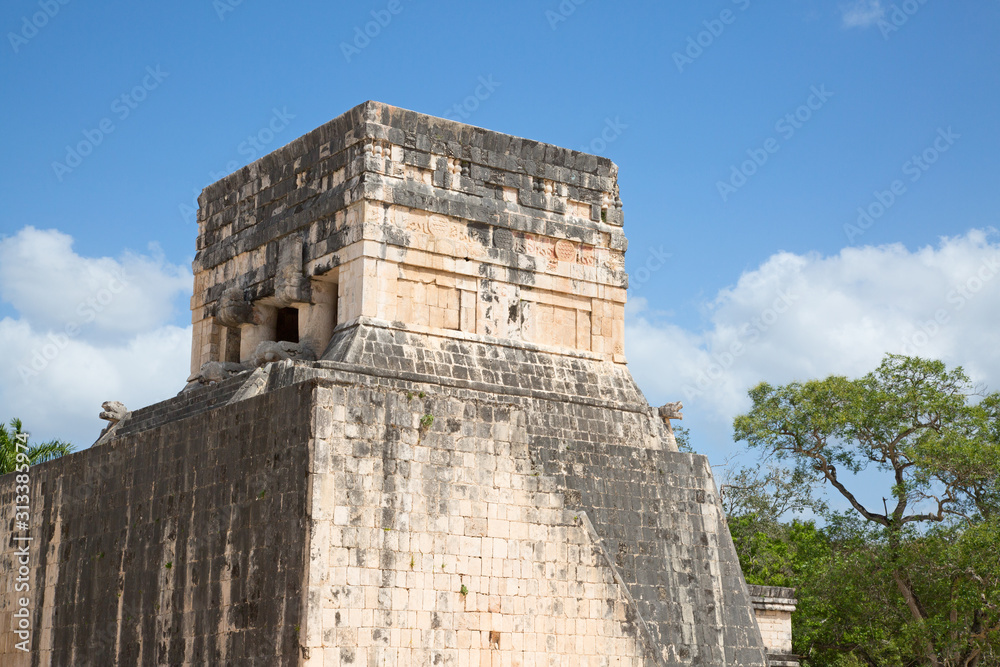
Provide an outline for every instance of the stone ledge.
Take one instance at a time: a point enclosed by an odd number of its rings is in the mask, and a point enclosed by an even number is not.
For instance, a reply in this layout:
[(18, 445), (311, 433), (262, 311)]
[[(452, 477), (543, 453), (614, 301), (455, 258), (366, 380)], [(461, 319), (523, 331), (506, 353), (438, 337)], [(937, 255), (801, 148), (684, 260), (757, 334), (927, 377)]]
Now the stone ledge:
[[(320, 150), (325, 144), (335, 144), (334, 154), (367, 139), (378, 139), (419, 151), (463, 158), (487, 168), (538, 176), (540, 166), (556, 164), (569, 173), (564, 174), (552, 169), (546, 170), (545, 178), (570, 184), (574, 174), (581, 174), (596, 180), (613, 179), (619, 169), (610, 159), (420, 113), (375, 101), (365, 101), (332, 120), (205, 188), (202, 196), (209, 200), (219, 199), (262, 172), (274, 170), (278, 165), (293, 165), (297, 159), (315, 150), (317, 159), (321, 157)], [(440, 141), (420, 143), (419, 138), (427, 139), (432, 129), (441, 134)], [(469, 146), (469, 157), (461, 155), (463, 146)], [(580, 187), (588, 187), (589, 183), (571, 183)]]
[(459, 340), (467, 342), (484, 344), (498, 347), (528, 351), (600, 362), (604, 361), (599, 354), (583, 350), (564, 347), (550, 346), (507, 338), (502, 338), (453, 330), (448, 334), (443, 334), (441, 330), (429, 327), (416, 325), (407, 325), (401, 322), (392, 322), (364, 316), (355, 319), (337, 326), (334, 330), (334, 335), (352, 328), (366, 325), (371, 327), (417, 334), (443, 340)]
[[(517, 388), (498, 384), (492, 384), (410, 372), (378, 369), (347, 362), (329, 361), (317, 362), (293, 362), (283, 370), (294, 373), (296, 369), (312, 369), (334, 371), (373, 377), (405, 381), (423, 385), (432, 384), (484, 393), (539, 399), (599, 408), (620, 410), (631, 413), (652, 416), (652, 408), (609, 401), (590, 399), (576, 395)], [(325, 377), (316, 374), (313, 378), (320, 382), (328, 381), (335, 384), (353, 385), (354, 380), (347, 378)], [(304, 380), (294, 380), (294, 384)]]
[(752, 585), (748, 584), (748, 588), (753, 596), (775, 598), (794, 599), (796, 589), (791, 587), (766, 586), (758, 585)]
[(794, 596), (795, 588), (752, 585), (748, 585), (748, 590), (754, 607), (761, 610), (794, 612), (798, 601)]

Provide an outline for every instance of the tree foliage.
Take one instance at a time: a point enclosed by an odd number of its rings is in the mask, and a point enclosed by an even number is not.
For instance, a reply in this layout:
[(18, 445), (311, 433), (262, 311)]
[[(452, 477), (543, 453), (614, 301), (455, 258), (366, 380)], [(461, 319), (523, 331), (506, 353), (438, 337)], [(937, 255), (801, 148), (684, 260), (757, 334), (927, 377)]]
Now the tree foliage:
[(0, 422), (0, 474), (5, 474), (16, 471), (19, 465), (18, 456), (19, 452), (27, 456), (27, 465), (41, 463), (70, 453), (75, 450), (70, 443), (54, 440), (43, 443), (33, 444), (28, 441), (29, 434), (24, 431), (22, 421), (14, 417), (10, 422), (9, 429)]
[(694, 452), (690, 443), (690, 432), (687, 428), (679, 426), (673, 426), (672, 430), (674, 434), (676, 444), (678, 448), (678, 451), (692, 453)]
[[(960, 368), (949, 370), (942, 362), (889, 354), (875, 371), (855, 380), (839, 376), (776, 387), (763, 383), (751, 389), (752, 409), (734, 420), (735, 438), (792, 467), (786, 471), (776, 467), (762, 483), (741, 485), (748, 497), (729, 496), (730, 525), (749, 581), (773, 585), (793, 585), (799, 589), (800, 607), (796, 615), (796, 649), (816, 665), (844, 664), (966, 666), (997, 663), (1000, 629), (1000, 482), (1000, 393), (983, 396)], [(822, 529), (804, 522), (783, 522), (782, 514), (808, 503), (808, 490), (819, 483), (835, 490), (852, 509), (838, 516), (813, 505), (808, 506), (827, 520)], [(854, 477), (865, 470), (876, 470), (888, 479), (880, 507), (871, 505), (858, 487), (871, 483), (871, 476)]]

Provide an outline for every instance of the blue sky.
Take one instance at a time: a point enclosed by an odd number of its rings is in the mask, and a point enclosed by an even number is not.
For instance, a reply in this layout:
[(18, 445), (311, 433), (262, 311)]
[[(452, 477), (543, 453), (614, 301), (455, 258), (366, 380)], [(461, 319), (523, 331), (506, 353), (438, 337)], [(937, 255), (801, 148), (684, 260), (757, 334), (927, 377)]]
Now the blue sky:
[[(464, 120), (479, 126), (609, 156), (618, 163), (630, 246), (626, 264), (634, 278), (627, 353), (652, 404), (684, 398), (697, 447), (719, 461), (734, 449), (727, 428), (749, 385), (761, 379), (780, 382), (831, 373), (858, 374), (874, 367), (885, 352), (897, 352), (941, 309), (948, 318), (917, 351), (965, 365), (981, 380), (1000, 386), (994, 312), (1000, 281), (985, 280), (965, 308), (946, 297), (996, 255), (1000, 126), (997, 122), (1000, 3), (717, 0), (697, 3), (581, 1), (470, 3), (407, 0), (348, 3), (211, 0), (143, 4), (11, 0), (0, 11), (3, 105), (2, 215), (0, 227), (0, 337), (15, 358), (30, 357), (87, 297), (60, 286), (128, 265), (139, 275), (128, 298), (82, 324), (75, 351), (55, 358), (41, 375), (22, 382), (8, 356), (0, 414), (20, 413), (40, 436), (93, 440), (99, 401), (126, 397), (137, 405), (170, 396), (184, 384), (190, 267), (197, 229), (190, 209), (200, 188), (370, 98), (440, 116), (451, 113), (486, 79), (493, 89)], [(791, 310), (765, 326), (753, 324), (784, 291)], [(857, 221), (859, 207), (878, 212), (880, 196), (886, 209), (865, 229), (844, 230)], [(67, 160), (67, 147), (96, 144), (74, 167)], [(355, 36), (378, 17), (383, 21), (367, 44)], [(748, 345), (728, 363), (724, 356), (734, 340)], [(703, 372), (719, 378), (696, 385)], [(734, 167), (752, 175), (733, 180)]]

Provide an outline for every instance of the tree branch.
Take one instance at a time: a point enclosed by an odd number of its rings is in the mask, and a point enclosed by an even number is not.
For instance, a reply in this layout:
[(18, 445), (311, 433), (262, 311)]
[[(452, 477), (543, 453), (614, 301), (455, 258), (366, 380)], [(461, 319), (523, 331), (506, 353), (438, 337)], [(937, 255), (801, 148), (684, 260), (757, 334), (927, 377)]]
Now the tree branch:
[(837, 478), (836, 468), (830, 465), (823, 455), (817, 455), (815, 469), (823, 474), (826, 479), (841, 493), (862, 516), (869, 520), (884, 526), (888, 527), (890, 522), (887, 516), (881, 515), (870, 511), (860, 503), (857, 499)]
[[(896, 568), (893, 568), (892, 575), (898, 589), (904, 598), (913, 618), (922, 626), (923, 626), (927, 616), (921, 605), (913, 592), (909, 583), (904, 579)], [(928, 639), (925, 649), (931, 665), (938, 667), (939, 661), (932, 643)]]

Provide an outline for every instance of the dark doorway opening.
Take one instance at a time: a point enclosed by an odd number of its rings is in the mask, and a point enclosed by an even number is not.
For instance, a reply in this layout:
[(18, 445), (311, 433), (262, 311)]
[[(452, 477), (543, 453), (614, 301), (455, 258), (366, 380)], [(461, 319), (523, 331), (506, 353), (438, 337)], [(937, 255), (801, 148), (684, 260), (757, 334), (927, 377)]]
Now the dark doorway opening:
[(241, 331), (239, 327), (226, 327), (225, 360), (223, 361), (228, 362), (238, 363), (242, 360), (240, 358), (241, 348)]
[(276, 335), (276, 341), (281, 342), (299, 343), (298, 312), (297, 308), (281, 308), (277, 310)]

